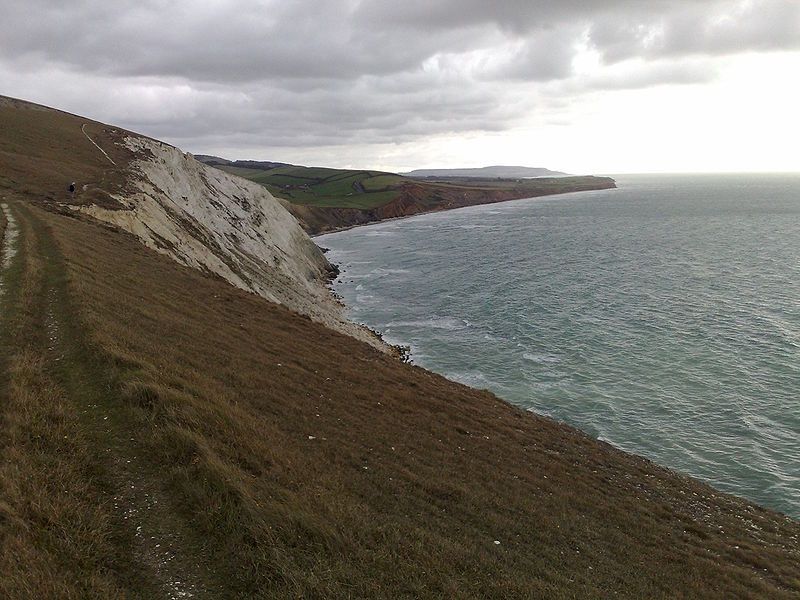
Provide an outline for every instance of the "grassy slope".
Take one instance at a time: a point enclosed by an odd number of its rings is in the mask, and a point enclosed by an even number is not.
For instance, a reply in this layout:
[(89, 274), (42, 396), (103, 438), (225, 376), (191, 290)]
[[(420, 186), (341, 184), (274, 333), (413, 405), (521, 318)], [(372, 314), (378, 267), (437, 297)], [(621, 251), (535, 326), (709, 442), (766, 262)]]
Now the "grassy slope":
[[(111, 206), (116, 204), (108, 194), (123, 191), (125, 184), (125, 168), (134, 155), (123, 148), (114, 144), (126, 131), (65, 113), (48, 109), (0, 96), (0, 189), (8, 189), (34, 196), (42, 200), (93, 203)], [(87, 133), (107, 151), (116, 164), (112, 165), (86, 138), (81, 129), (83, 125)], [(79, 192), (74, 199), (70, 199), (67, 189), (72, 180), (76, 182)]]
[[(3, 277), (7, 287), (0, 322), (0, 597), (149, 597), (184, 591), (216, 597), (526, 597), (569, 598), (644, 597), (791, 598), (800, 594), (799, 524), (592, 440), (570, 428), (516, 409), (487, 393), (473, 390), (397, 361), (275, 305), (157, 255), (124, 233), (39, 208), (41, 195), (28, 191), (50, 185), (34, 171), (24, 193), (0, 184), (21, 227), (20, 253)], [(65, 143), (81, 143), (68, 116), (62, 116)], [(95, 168), (93, 156), (87, 156), (86, 181)]]
[[(6, 496), (4, 583), (23, 582), (39, 593), (48, 592), (54, 575), (62, 588), (130, 591), (144, 582), (166, 586), (176, 578), (221, 597), (247, 596), (267, 589), (276, 595), (364, 596), (605, 597), (615, 592), (626, 597), (791, 597), (799, 592), (797, 524), (592, 440), (567, 427), (517, 410), (493, 397), (399, 362), (269, 303), (157, 256), (125, 234), (17, 205), (30, 269), (50, 271), (44, 286), (25, 293), (38, 309), (16, 321), (15, 337), (31, 343), (2, 345), (34, 369), (11, 368), (12, 387), (3, 422), (15, 424), (4, 450), (4, 484), (21, 492)], [(176, 574), (160, 569), (156, 542), (185, 567)], [(46, 336), (48, 319), (55, 319), (56, 343), (68, 364), (58, 366)], [(48, 316), (47, 298), (54, 294), (63, 316)], [(152, 545), (136, 543), (137, 526), (144, 526)], [(141, 497), (124, 495), (129, 485), (150, 490)], [(35, 270), (18, 278), (16, 283), (36, 281)], [(156, 497), (163, 513), (152, 515), (149, 504)], [(113, 509), (121, 497), (127, 510)], [(29, 556), (22, 565), (13, 556)]]

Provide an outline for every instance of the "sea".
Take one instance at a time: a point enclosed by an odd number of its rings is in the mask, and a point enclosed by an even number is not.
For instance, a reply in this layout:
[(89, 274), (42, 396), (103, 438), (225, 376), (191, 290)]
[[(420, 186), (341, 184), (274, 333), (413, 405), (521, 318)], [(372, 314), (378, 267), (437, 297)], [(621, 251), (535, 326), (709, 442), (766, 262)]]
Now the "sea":
[(585, 192), (491, 204), (385, 222), (315, 238), (342, 272), (334, 286), (348, 307), (350, 318), (382, 333), (388, 342), (408, 346), (412, 362), (464, 384), (489, 390), (513, 404), (573, 425), (590, 435), (795, 518), (800, 518), (800, 175), (617, 175), (618, 189)]

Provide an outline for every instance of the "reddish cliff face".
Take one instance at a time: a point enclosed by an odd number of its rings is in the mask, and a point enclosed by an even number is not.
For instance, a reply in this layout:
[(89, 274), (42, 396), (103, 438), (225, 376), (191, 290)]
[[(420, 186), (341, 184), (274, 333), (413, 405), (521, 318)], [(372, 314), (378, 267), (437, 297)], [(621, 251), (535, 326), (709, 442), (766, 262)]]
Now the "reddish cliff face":
[(572, 192), (616, 188), (614, 179), (603, 177), (573, 177), (554, 180), (541, 180), (541, 184), (531, 187), (530, 183), (503, 187), (468, 187), (451, 183), (434, 185), (410, 182), (403, 185), (397, 198), (379, 208), (367, 209), (319, 207), (285, 202), (284, 206), (294, 215), (309, 234), (319, 234), (394, 218), (405, 217), (427, 212), (434, 212), (476, 205), (494, 203), (518, 199)]

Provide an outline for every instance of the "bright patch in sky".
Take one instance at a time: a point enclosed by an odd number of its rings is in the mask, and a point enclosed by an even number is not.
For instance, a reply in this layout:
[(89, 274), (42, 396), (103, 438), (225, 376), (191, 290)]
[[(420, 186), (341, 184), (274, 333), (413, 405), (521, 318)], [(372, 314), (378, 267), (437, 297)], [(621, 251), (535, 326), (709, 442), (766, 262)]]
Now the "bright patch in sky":
[(453, 164), (486, 162), (486, 155), (496, 156), (499, 163), (543, 164), (577, 173), (791, 171), (800, 170), (797, 147), (800, 136), (800, 78), (790, 74), (800, 72), (800, 52), (775, 55), (752, 55), (724, 60), (717, 78), (706, 84), (667, 85), (634, 90), (600, 91), (585, 95), (557, 114), (558, 123), (553, 123), (553, 114), (532, 117), (528, 125), (503, 134), (472, 139), (465, 148), (461, 139), (448, 139)]

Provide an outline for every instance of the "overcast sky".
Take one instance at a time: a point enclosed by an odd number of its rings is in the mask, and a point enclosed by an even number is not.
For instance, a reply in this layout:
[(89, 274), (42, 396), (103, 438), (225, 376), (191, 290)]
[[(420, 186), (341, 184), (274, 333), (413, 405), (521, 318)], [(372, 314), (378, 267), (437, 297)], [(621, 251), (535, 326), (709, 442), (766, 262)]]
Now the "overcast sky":
[(677, 171), (800, 171), (800, 0), (283, 0), (242, 1), (224, 0), (4, 0), (0, 24), (0, 92), (74, 112), (151, 135), (192, 152), (306, 164), (396, 170), (415, 168), (517, 164), (586, 173)]

